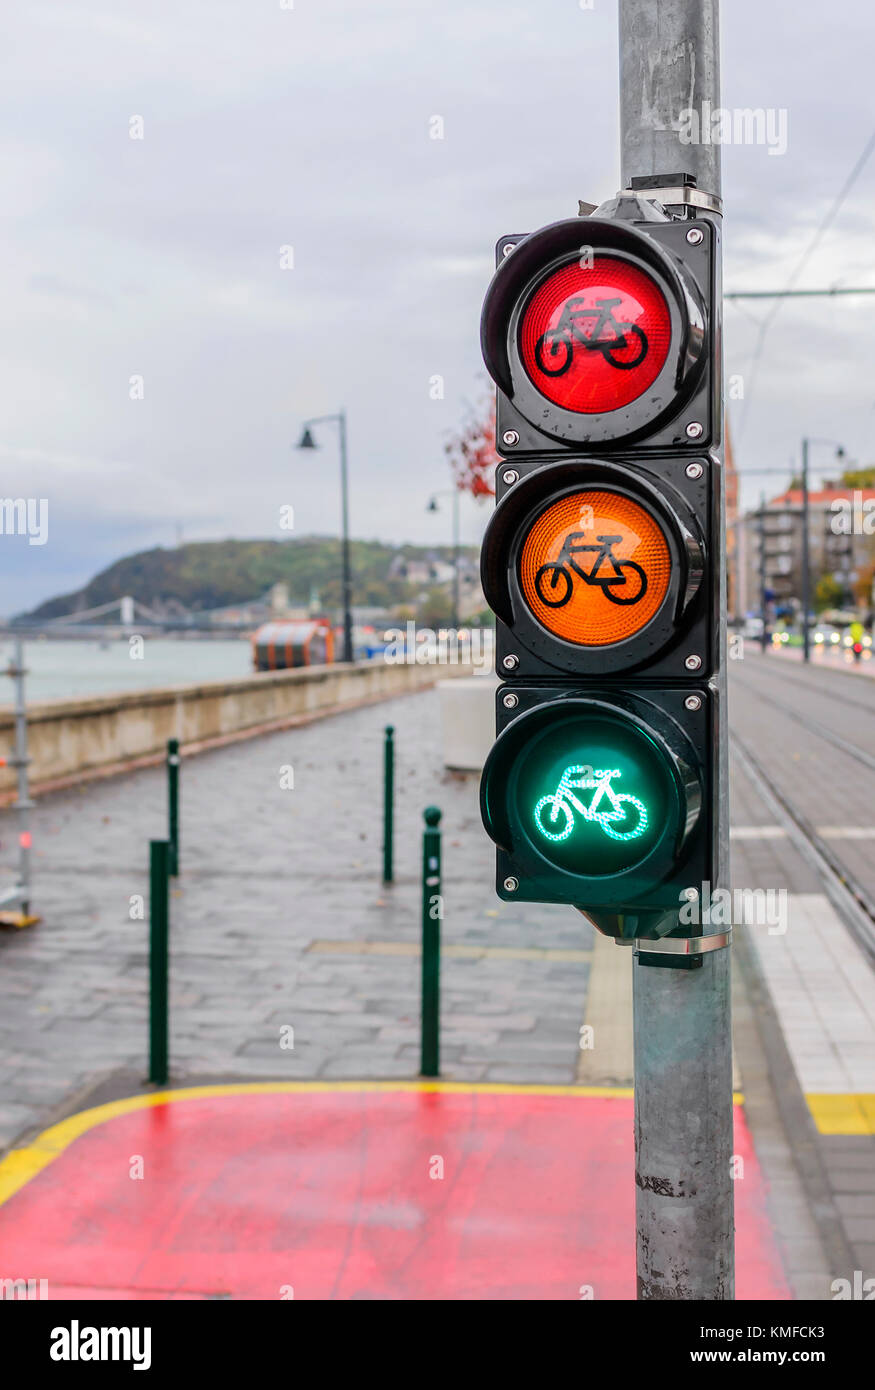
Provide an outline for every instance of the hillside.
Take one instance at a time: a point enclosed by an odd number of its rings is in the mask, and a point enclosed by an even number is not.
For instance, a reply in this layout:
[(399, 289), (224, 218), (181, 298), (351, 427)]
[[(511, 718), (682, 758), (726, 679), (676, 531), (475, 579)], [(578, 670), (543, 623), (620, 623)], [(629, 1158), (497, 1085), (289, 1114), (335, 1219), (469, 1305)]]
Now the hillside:
[[(336, 607), (341, 603), (340, 540), (320, 536), (280, 540), (192, 542), (173, 549), (156, 548), (125, 557), (100, 572), (81, 590), (48, 600), (20, 618), (47, 620), (106, 603), (128, 594), (159, 611), (174, 601), (193, 611), (207, 610), (248, 601), (260, 596), (275, 582), (287, 582), (292, 604), (306, 604), (315, 588), (324, 607)], [(451, 559), (451, 547), (393, 546), (377, 541), (352, 541), (350, 547), (356, 605), (392, 606), (413, 597), (420, 587), (389, 575), (389, 567), (397, 555), (406, 560)], [(471, 548), (464, 548), (472, 558), (476, 552)]]

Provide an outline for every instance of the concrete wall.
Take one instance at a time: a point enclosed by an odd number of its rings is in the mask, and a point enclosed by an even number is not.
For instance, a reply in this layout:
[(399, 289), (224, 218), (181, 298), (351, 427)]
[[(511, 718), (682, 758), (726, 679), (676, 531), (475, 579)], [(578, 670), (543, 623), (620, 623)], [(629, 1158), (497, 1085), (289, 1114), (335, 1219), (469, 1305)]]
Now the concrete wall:
[[(471, 666), (393, 665), (377, 661), (349, 665), (337, 665), (255, 675), (234, 680), (175, 686), (66, 701), (56, 700), (27, 707), (31, 789), (55, 787), (156, 761), (164, 756), (167, 738), (177, 737), (187, 753), (304, 721), (324, 713), (410, 692), (450, 676), (471, 674)], [(0, 709), (0, 756), (13, 753), (15, 720), (9, 707)], [(14, 770), (0, 767), (0, 805), (14, 795)]]

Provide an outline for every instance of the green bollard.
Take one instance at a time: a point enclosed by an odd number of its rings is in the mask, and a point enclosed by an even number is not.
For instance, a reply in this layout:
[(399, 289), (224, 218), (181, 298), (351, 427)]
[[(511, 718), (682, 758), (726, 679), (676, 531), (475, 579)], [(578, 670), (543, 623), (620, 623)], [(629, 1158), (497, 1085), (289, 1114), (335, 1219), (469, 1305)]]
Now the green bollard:
[(179, 769), (180, 765), (179, 742), (176, 738), (167, 741), (168, 796), (168, 812), (169, 872), (171, 876), (178, 876), (179, 868)]
[(383, 848), (383, 883), (393, 883), (393, 848), (394, 786), (394, 726), (385, 726), (384, 758), (384, 825)]
[(168, 975), (169, 953), (168, 949), (169, 845), (167, 841), (150, 841), (150, 944), (149, 967), (149, 1082), (164, 1085), (168, 1078)]
[(438, 827), (442, 814), (439, 808), (431, 806), (424, 811), (422, 886), (422, 1013), (421, 1036), (421, 1076), (428, 1077), (439, 1077), (440, 977), (440, 924), (442, 916), (441, 877), (441, 833)]

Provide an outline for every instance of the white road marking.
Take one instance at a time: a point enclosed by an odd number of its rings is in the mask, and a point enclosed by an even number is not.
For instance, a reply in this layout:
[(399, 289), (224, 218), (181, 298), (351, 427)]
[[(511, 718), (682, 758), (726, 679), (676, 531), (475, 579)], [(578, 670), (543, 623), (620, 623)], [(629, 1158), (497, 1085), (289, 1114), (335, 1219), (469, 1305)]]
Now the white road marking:
[(778, 839), (786, 837), (786, 830), (778, 825), (756, 825), (754, 826), (731, 826), (730, 831), (730, 839), (747, 840)]

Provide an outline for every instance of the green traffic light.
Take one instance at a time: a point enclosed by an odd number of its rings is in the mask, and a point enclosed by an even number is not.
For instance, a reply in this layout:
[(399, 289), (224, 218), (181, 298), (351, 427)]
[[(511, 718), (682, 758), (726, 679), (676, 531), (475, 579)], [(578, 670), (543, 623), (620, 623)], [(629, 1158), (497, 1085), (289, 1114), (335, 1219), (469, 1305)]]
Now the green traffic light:
[(566, 871), (587, 877), (602, 877), (628, 871), (645, 859), (662, 837), (675, 806), (672, 771), (663, 753), (638, 726), (594, 712), (589, 716), (578, 713), (551, 723), (522, 750), (508, 788), (509, 803), (515, 810), (515, 820), (533, 848), (550, 863)]

